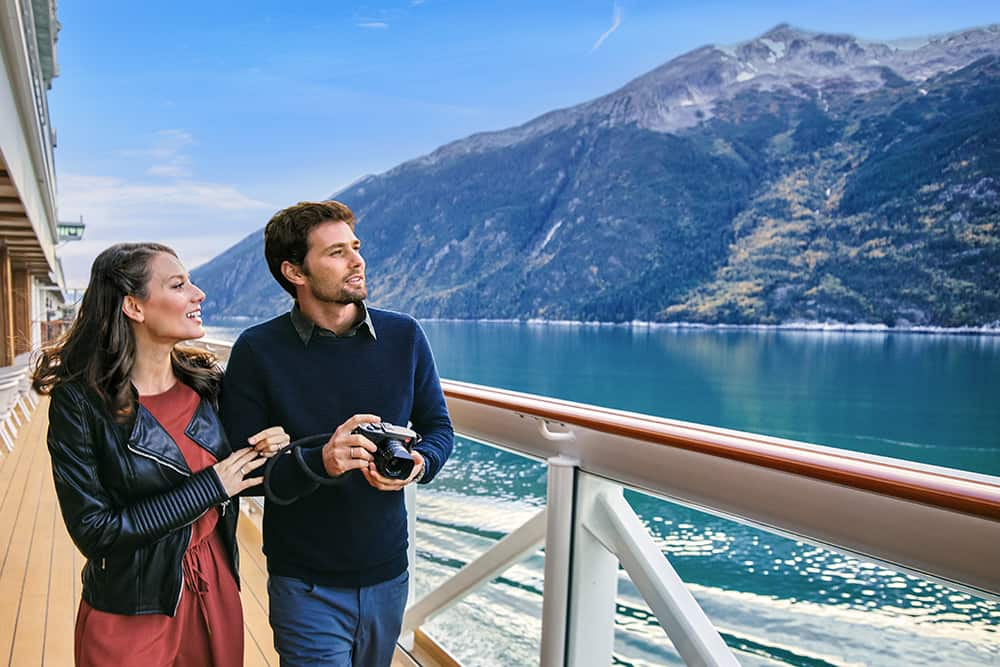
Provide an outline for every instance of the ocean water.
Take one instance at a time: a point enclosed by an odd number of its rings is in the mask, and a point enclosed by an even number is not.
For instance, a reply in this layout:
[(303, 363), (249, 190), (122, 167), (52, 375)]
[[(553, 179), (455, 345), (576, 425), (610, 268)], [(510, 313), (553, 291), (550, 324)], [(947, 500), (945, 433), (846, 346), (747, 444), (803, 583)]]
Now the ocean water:
[[(911, 334), (885, 332), (769, 331), (435, 321), (423, 323), (443, 377), (968, 470), (1000, 476), (1000, 336)], [(625, 496), (743, 665), (1000, 665), (1000, 604), (806, 543), (795, 541), (629, 490)], [(544, 506), (546, 474), (543, 464), (460, 438), (453, 457), (434, 483), (418, 494), (417, 596), (480, 554)], [(431, 621), (426, 628), (466, 665), (537, 665), (544, 554), (538, 551)], [(614, 664), (641, 666), (682, 664), (655, 618), (622, 571), (617, 604)], [(208, 328), (211, 337), (234, 340), (239, 328)]]

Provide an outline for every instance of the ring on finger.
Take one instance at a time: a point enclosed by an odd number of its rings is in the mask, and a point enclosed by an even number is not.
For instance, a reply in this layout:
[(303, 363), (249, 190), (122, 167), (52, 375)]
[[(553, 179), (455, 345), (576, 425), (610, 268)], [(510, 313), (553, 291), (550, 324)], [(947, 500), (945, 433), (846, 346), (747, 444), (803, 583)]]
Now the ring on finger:
[(355, 453), (355, 446), (351, 446), (350, 449), (351, 458), (354, 459), (358, 458)]

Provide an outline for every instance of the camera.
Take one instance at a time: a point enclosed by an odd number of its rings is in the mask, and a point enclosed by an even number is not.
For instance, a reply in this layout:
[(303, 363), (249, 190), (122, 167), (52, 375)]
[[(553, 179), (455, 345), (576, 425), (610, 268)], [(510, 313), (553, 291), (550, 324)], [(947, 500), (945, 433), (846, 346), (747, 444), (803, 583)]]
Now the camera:
[(377, 448), (374, 457), (377, 470), (384, 477), (392, 479), (405, 479), (409, 477), (413, 469), (414, 461), (411, 451), (413, 446), (419, 441), (420, 436), (410, 429), (387, 423), (365, 423), (355, 428), (351, 433), (362, 435), (375, 444)]

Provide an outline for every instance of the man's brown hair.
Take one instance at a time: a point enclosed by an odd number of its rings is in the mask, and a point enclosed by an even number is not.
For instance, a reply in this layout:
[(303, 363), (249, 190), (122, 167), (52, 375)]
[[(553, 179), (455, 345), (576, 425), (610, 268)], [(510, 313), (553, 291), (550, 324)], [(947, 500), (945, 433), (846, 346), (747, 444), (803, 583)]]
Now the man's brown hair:
[(348, 206), (338, 201), (331, 200), (320, 202), (300, 202), (279, 211), (269, 220), (264, 230), (265, 244), (264, 253), (270, 271), (277, 282), (295, 299), (296, 295), (295, 287), (282, 275), (281, 266), (285, 260), (302, 267), (308, 250), (308, 236), (312, 229), (318, 225), (327, 222), (345, 222), (353, 231), (355, 227), (354, 214)]

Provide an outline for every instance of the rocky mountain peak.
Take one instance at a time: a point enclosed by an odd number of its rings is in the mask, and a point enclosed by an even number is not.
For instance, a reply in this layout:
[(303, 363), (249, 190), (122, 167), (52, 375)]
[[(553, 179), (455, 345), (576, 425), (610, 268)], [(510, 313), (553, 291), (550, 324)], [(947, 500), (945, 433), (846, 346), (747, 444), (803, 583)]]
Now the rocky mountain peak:
[(875, 44), (864, 46), (856, 39), (849, 35), (817, 33), (794, 28), (787, 24), (780, 24), (757, 38), (731, 47), (717, 47), (722, 51), (735, 55), (746, 68), (787, 69), (797, 71), (810, 66), (821, 69), (836, 69), (858, 64), (869, 64), (887, 55), (889, 49), (883, 45)]
[(786, 90), (801, 96), (810, 88), (820, 92), (832, 85), (840, 92), (865, 93), (878, 89), (898, 78), (918, 82), (941, 73), (956, 70), (984, 56), (1000, 53), (1000, 24), (933, 37), (893, 42), (866, 41), (849, 35), (807, 31), (782, 22), (754, 39), (731, 45), (711, 45), (692, 50), (635, 79), (610, 94), (570, 108), (553, 111), (520, 126), (497, 132), (481, 133), (447, 145), (413, 163), (427, 165), (449, 157), (509, 146), (580, 122), (608, 126), (634, 125), (651, 131), (670, 133), (692, 128), (714, 117), (717, 105), (749, 90), (766, 91)]

